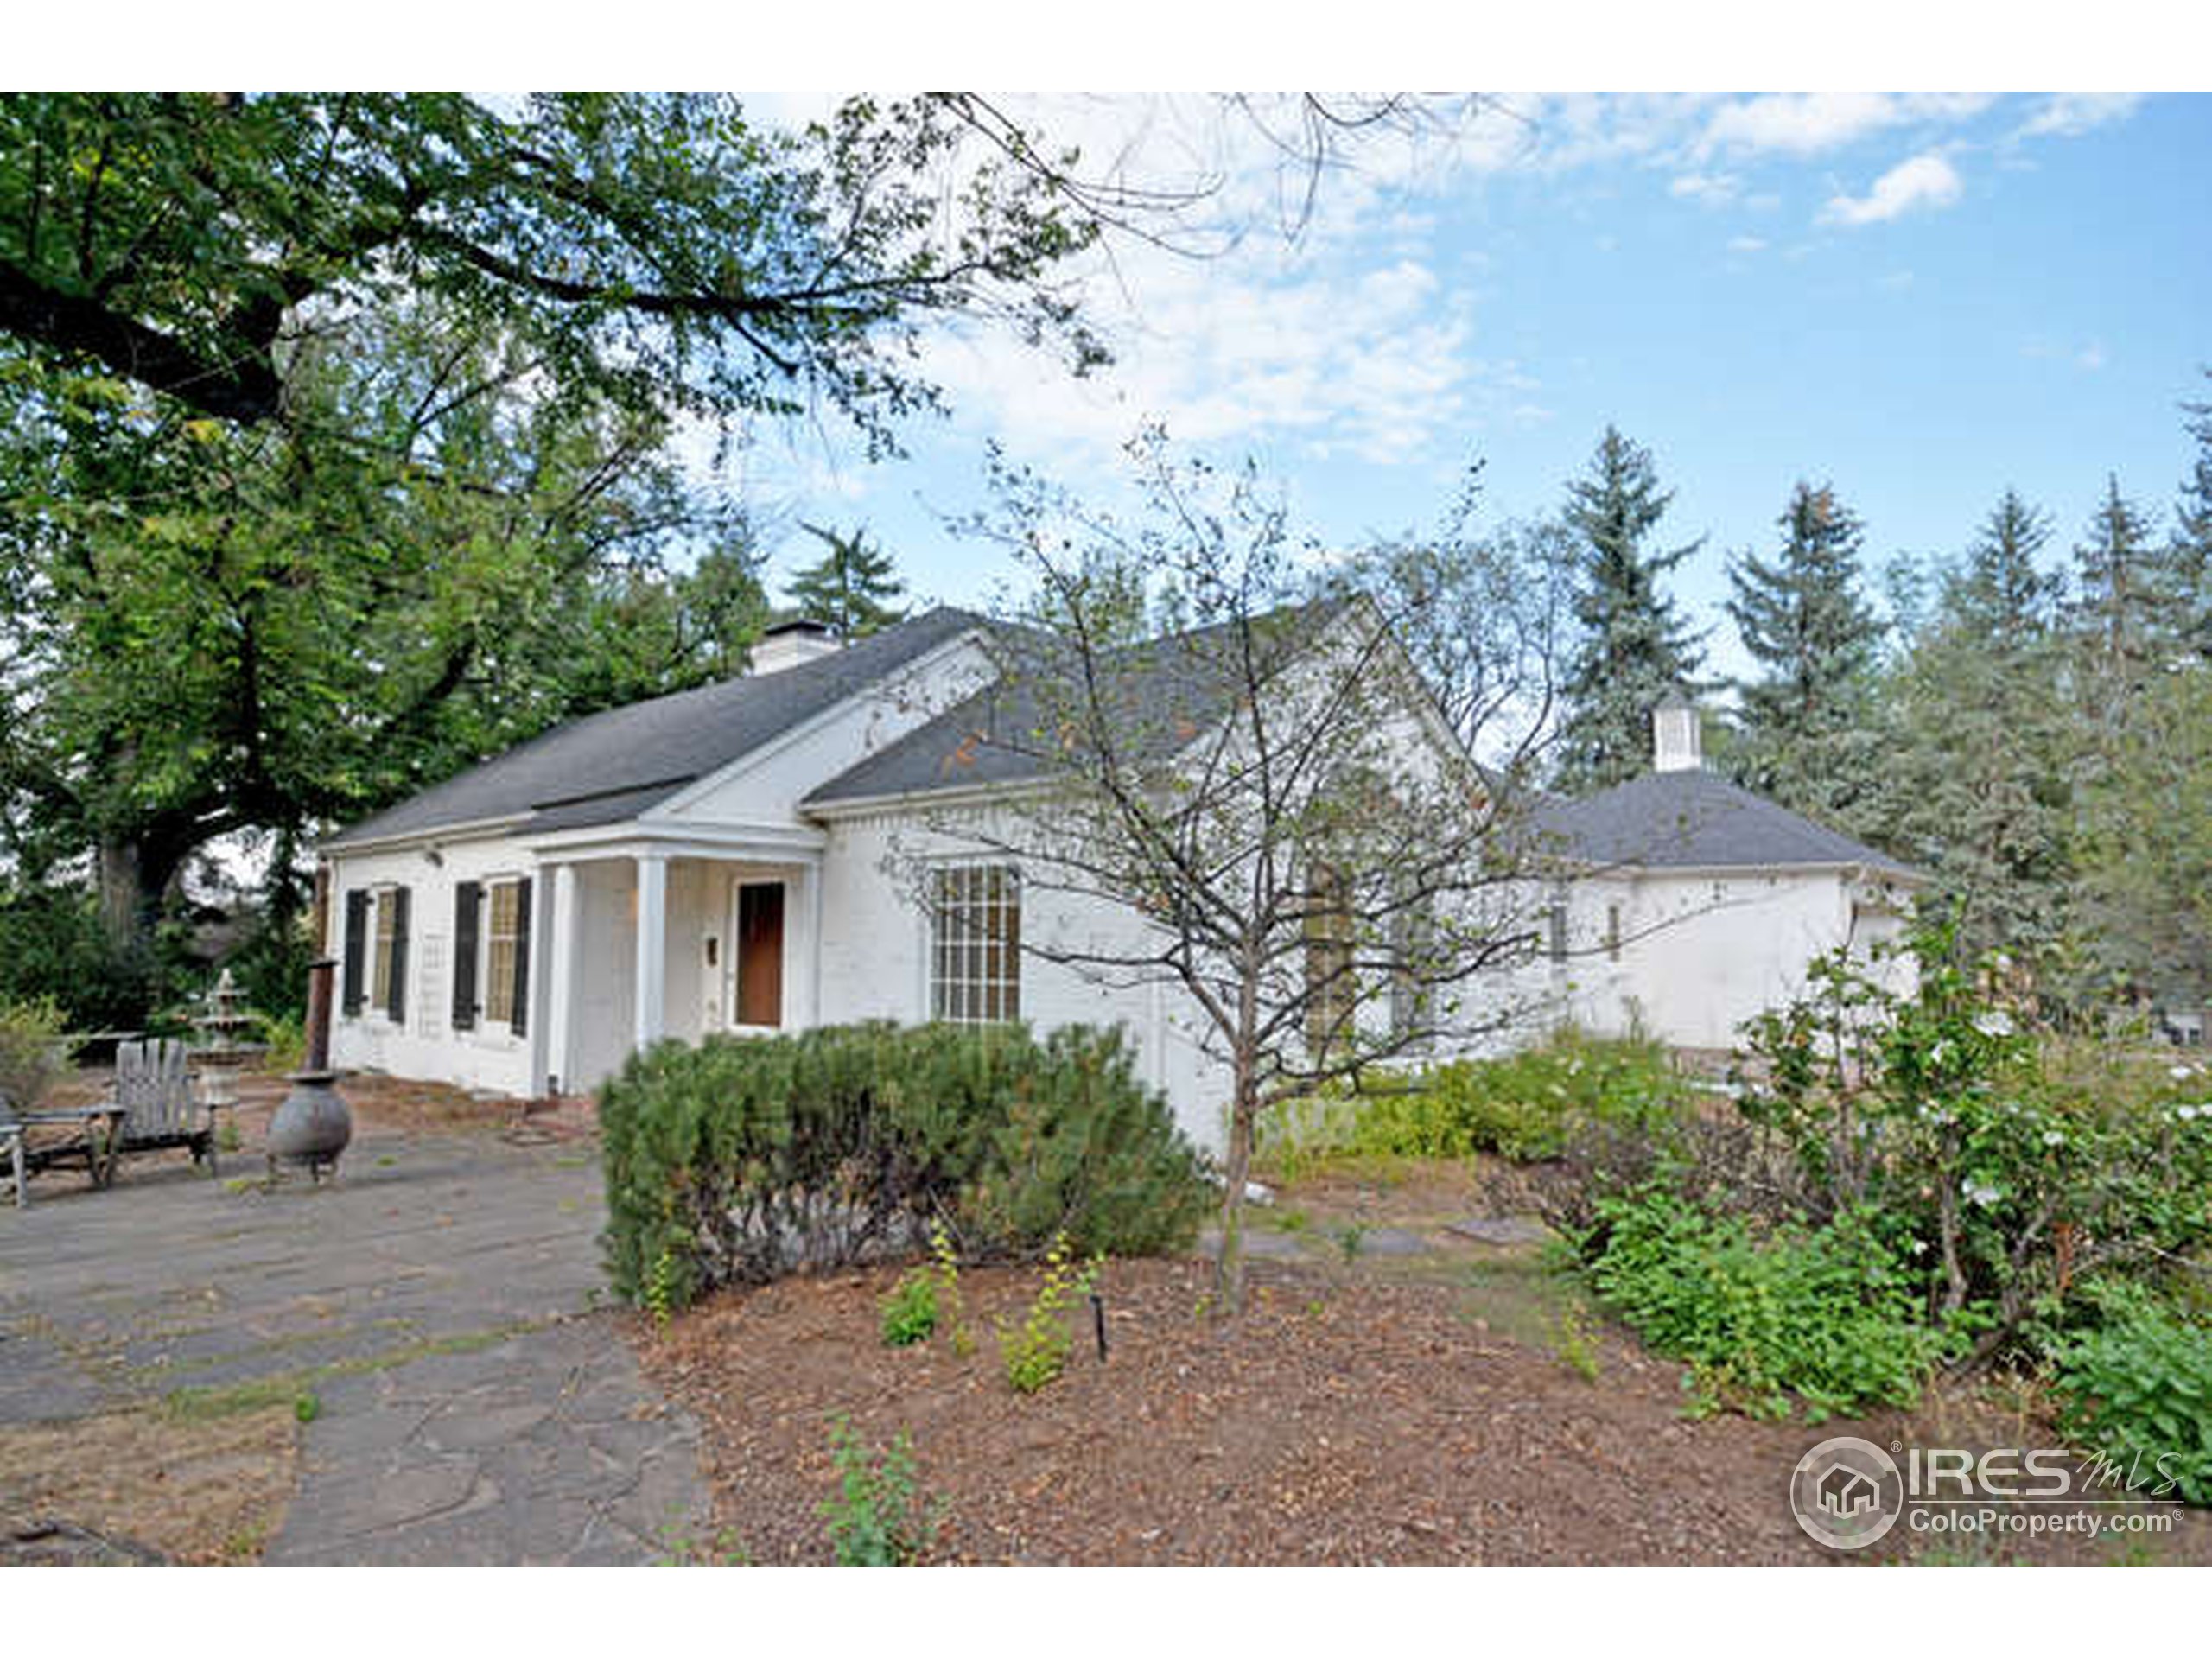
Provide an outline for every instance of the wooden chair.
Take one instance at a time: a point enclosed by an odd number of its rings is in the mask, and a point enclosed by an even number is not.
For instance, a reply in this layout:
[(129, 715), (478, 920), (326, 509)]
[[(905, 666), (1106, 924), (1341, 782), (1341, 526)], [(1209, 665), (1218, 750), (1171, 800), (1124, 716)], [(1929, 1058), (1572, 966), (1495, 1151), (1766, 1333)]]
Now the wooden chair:
[(18, 1209), (28, 1205), (28, 1176), (23, 1126), (16, 1117), (12, 1105), (4, 1092), (0, 1092), (0, 1172), (5, 1172), (11, 1181), (14, 1202)]
[(188, 1066), (188, 1051), (181, 1039), (161, 1039), (122, 1044), (118, 1047), (114, 1102), (125, 1110), (120, 1147), (122, 1155), (175, 1148), (186, 1149), (213, 1174), (217, 1172), (217, 1108), (206, 1102)]

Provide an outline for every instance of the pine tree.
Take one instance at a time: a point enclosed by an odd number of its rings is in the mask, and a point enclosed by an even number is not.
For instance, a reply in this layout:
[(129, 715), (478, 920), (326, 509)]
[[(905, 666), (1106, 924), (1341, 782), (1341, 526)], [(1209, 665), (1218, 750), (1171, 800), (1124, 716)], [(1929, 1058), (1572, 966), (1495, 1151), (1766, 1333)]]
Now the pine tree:
[(1688, 688), (1703, 658), (1699, 639), (1660, 589), (1660, 579), (1703, 545), (1703, 538), (1667, 551), (1645, 551), (1644, 543), (1671, 502), (1673, 493), (1661, 490), (1650, 453), (1609, 426), (1596, 448), (1586, 477), (1570, 482), (1565, 520), (1579, 541), (1574, 609), (1580, 638), (1564, 679), (1557, 783), (1570, 791), (1606, 786), (1641, 774), (1649, 765), (1651, 711), (1671, 690)]
[(1961, 566), (1943, 582), (1939, 607), (1885, 681), (1890, 753), (1882, 772), (1889, 798), (1876, 837), (1935, 876), (1936, 907), (1959, 919), (1962, 943), (1974, 952), (1997, 948), (2031, 957), (2063, 938), (2072, 915), (2074, 806), (2068, 764), (2070, 741), (2056, 621), (2061, 578), (2037, 569), (2036, 556), (2051, 536), (2050, 518), (2009, 489), (1993, 509)]
[(2212, 659), (2212, 403), (2184, 404), (2183, 410), (2190, 416), (2186, 428), (2198, 446), (2190, 476), (2183, 483), (2168, 558), (2179, 610), (2175, 622), (2183, 641), (2200, 658)]
[(1832, 486), (1799, 483), (1778, 523), (1784, 535), (1779, 557), (1770, 563), (1746, 552), (1728, 570), (1732, 594), (1726, 607), (1747, 652), (1764, 671), (1761, 679), (1738, 683), (1742, 696), (1736, 770), (1748, 785), (1840, 829), (1863, 830), (1878, 817), (1879, 734), (1873, 728), (1872, 678), (1883, 630), (1860, 591), (1861, 521), (1835, 499)]
[(838, 639), (848, 642), (865, 637), (903, 619), (904, 611), (890, 603), (905, 593), (905, 582), (896, 578), (891, 556), (867, 545), (864, 527), (842, 537), (833, 530), (804, 523), (801, 527), (824, 543), (828, 550), (819, 562), (798, 572), (787, 586), (787, 595), (805, 618), (825, 624)]
[(1963, 565), (1945, 584), (1946, 620), (1977, 641), (2000, 647), (2006, 639), (2038, 637), (2046, 627), (2063, 583), (2061, 577), (2038, 569), (2035, 560), (2053, 533), (2050, 516), (2025, 502), (2015, 490), (2007, 489), (1990, 512)]
[(2140, 507), (2120, 493), (2115, 474), (2108, 476), (2107, 496), (2091, 518), (2084, 539), (2075, 546), (2077, 601), (2074, 617), (2084, 660), (2084, 690), (2095, 704), (2115, 716), (2121, 703), (2140, 690), (2174, 631), (2167, 563), (2154, 540), (2154, 524)]

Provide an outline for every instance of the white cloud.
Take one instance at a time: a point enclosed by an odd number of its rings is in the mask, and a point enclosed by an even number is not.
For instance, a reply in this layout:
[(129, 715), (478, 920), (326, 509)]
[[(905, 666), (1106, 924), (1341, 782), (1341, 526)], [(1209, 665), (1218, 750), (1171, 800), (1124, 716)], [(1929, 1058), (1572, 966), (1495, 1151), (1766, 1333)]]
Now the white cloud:
[(1730, 238), (1727, 247), (1730, 251), (1740, 254), (1749, 254), (1764, 251), (1769, 245), (1764, 238), (1751, 235), (1738, 235)]
[(1859, 226), (1891, 220), (1915, 209), (1944, 207), (1957, 200), (1964, 189), (1958, 174), (1944, 158), (1931, 152), (1916, 156), (1894, 167), (1877, 179), (1866, 196), (1854, 198), (1840, 195), (1831, 199), (1821, 213), (1822, 222)]
[(1825, 92), (1763, 94), (1723, 105), (1707, 121), (1699, 149), (1705, 153), (1721, 150), (1807, 156), (1823, 153), (1890, 128), (1916, 123), (1958, 123), (1980, 113), (1994, 100), (1992, 95), (1981, 93), (1902, 93)]
[(1738, 192), (1738, 181), (1732, 175), (1691, 173), (1676, 176), (1669, 183), (1669, 194), (1676, 198), (1691, 200), (1707, 207), (1722, 206), (1733, 200)]
[(2050, 95), (2030, 118), (2018, 128), (2014, 137), (2075, 137), (2129, 116), (2146, 96), (2139, 92), (2062, 92)]

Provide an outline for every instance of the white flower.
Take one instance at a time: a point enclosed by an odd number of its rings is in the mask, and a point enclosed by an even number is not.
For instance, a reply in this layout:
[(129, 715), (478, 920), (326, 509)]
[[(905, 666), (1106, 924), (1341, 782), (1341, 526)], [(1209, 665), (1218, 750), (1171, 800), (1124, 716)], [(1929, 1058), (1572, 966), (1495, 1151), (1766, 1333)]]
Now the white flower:
[(2013, 1033), (2014, 1027), (2009, 1016), (2001, 1010), (1992, 1010), (1977, 1016), (1973, 1022), (1976, 1029), (1986, 1036), (1996, 1037), (2007, 1036)]
[(2198, 1116), (2200, 1109), (2195, 1105), (2184, 1104), (2177, 1108), (2177, 1116), (2183, 1121), (2191, 1121)]
[(2062, 1133), (2055, 1129), (2044, 1132), (2042, 1138), (2044, 1144), (2048, 1147), (2055, 1147), (2063, 1144), (2065, 1138)]
[(1970, 1179), (1964, 1185), (1964, 1196), (1971, 1202), (1980, 1207), (1987, 1207), (1998, 1202), (2002, 1195), (2000, 1189), (1993, 1185)]
[(1929, 1055), (1929, 1060), (1931, 1065), (1939, 1066), (1947, 1063), (1949, 1052), (1949, 1047), (1947, 1041), (1940, 1040), (1931, 1047)]
[(1915, 1237), (1910, 1243), (1910, 1247), (1911, 1254), (1917, 1256), (1924, 1253), (1927, 1248), (1926, 1241)]
[(2169, 1068), (2169, 1077), (2177, 1081), (2185, 1080), (2194, 1074), (2194, 1068), (2185, 1064), (2177, 1064)]

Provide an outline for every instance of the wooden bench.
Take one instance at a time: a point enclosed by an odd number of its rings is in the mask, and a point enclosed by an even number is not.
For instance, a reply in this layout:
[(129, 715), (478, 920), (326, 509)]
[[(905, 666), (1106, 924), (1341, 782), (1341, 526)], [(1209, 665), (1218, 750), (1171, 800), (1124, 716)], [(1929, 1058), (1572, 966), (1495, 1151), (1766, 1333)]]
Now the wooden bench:
[[(18, 1209), (29, 1205), (29, 1177), (51, 1168), (81, 1165), (94, 1187), (109, 1185), (122, 1148), (123, 1127), (127, 1113), (113, 1103), (17, 1113), (4, 1096), (0, 1096), (0, 1170), (8, 1176)], [(42, 1132), (36, 1143), (30, 1137), (34, 1128)]]
[(124, 1111), (118, 1152), (123, 1155), (169, 1149), (188, 1149), (196, 1163), (206, 1163), (211, 1175), (217, 1172), (217, 1116), (224, 1107), (207, 1102), (190, 1069), (188, 1046), (179, 1039), (162, 1039), (118, 1045), (115, 1086), (111, 1103)]

